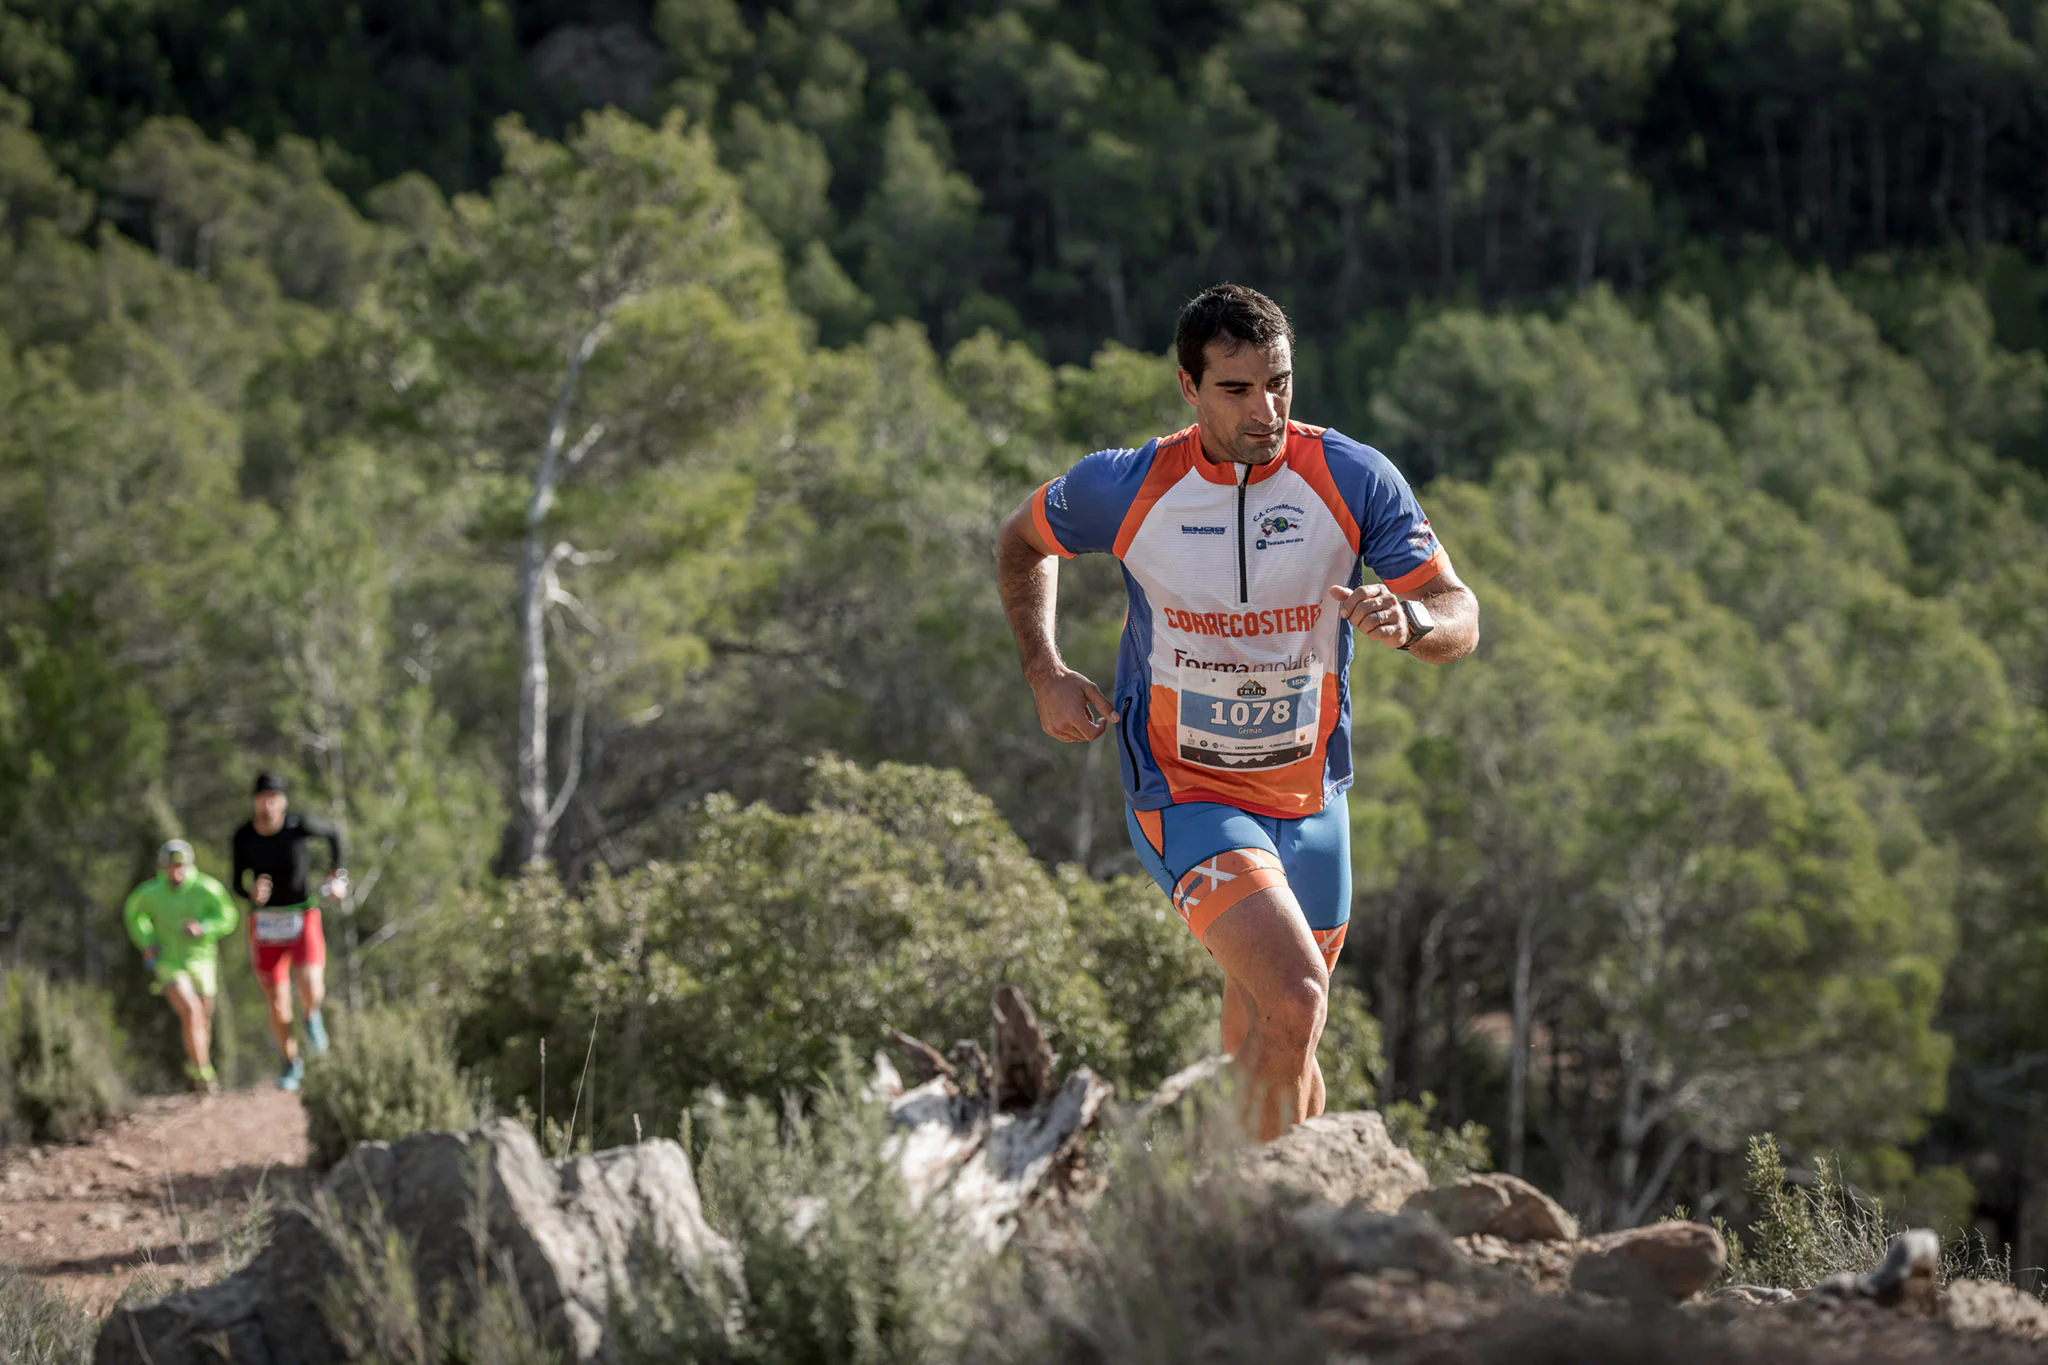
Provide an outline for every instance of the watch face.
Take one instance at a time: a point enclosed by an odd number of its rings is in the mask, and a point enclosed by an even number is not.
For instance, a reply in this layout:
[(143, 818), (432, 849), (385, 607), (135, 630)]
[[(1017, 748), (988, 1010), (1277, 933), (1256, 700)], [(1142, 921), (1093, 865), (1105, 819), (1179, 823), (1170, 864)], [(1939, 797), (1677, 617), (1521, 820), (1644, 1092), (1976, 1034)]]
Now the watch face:
[(1434, 629), (1436, 624), (1428, 608), (1422, 603), (1410, 600), (1403, 600), (1403, 607), (1409, 621), (1412, 633), (1418, 637), (1427, 633)]

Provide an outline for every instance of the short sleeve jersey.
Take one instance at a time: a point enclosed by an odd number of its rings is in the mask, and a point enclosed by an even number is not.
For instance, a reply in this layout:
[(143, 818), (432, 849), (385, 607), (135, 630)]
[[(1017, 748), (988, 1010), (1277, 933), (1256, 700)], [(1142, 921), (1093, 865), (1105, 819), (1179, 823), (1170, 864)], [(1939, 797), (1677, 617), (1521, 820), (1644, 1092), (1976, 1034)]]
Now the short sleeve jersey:
[(1291, 422), (1283, 454), (1259, 467), (1211, 463), (1193, 427), (1134, 449), (1092, 453), (1035, 493), (1031, 511), (1042, 538), (1060, 554), (1109, 553), (1121, 561), (1130, 598), (1115, 682), (1121, 773), (1126, 799), (1138, 811), (1187, 802), (1217, 802), (1282, 819), (1312, 815), (1351, 784), (1349, 668), (1354, 634), (1325, 593), (1331, 585), (1359, 586), (1366, 565), (1397, 591), (1410, 591), (1441, 574), (1448, 562), (1407, 481), (1385, 456), (1332, 430)]

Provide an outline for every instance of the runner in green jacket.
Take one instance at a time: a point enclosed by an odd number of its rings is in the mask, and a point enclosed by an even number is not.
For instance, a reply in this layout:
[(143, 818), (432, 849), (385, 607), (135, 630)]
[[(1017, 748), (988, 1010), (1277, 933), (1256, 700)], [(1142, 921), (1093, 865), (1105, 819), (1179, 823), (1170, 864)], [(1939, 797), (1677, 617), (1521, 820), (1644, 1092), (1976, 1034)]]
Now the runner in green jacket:
[(211, 1022), (218, 988), (217, 942), (235, 929), (239, 916), (231, 897), (219, 881), (197, 870), (195, 853), (188, 842), (174, 838), (159, 850), (160, 874), (138, 885), (127, 898), (123, 918), (128, 933), (179, 1019), (188, 1060), (187, 1076), (194, 1089), (211, 1093), (219, 1088), (209, 1059)]

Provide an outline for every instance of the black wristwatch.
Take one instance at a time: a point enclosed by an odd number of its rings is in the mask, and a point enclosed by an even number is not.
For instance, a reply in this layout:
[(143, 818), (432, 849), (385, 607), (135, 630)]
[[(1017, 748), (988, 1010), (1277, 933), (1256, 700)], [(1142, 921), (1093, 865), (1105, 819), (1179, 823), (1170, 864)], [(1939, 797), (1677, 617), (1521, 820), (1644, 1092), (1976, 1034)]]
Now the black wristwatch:
[(1427, 607), (1419, 601), (1404, 599), (1400, 603), (1409, 625), (1411, 638), (1397, 649), (1408, 650), (1418, 641), (1436, 628), (1436, 624)]

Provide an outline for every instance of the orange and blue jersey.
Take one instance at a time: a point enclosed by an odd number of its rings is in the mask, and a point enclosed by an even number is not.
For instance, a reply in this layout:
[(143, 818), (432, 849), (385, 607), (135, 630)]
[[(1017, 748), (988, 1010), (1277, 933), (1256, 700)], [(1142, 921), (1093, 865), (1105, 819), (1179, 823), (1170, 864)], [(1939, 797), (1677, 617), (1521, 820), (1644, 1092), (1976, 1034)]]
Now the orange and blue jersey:
[(1032, 516), (1046, 544), (1064, 557), (1100, 551), (1122, 563), (1129, 599), (1114, 689), (1123, 791), (1139, 826), (1157, 826), (1156, 811), (1202, 802), (1287, 821), (1315, 815), (1351, 785), (1349, 668), (1354, 646), (1352, 628), (1326, 593), (1333, 584), (1357, 588), (1367, 565), (1396, 592), (1408, 592), (1439, 575), (1448, 563), (1407, 481), (1384, 455), (1333, 430), (1291, 422), (1282, 454), (1260, 467), (1213, 463), (1203, 456), (1196, 427), (1150, 441), (1140, 448), (1092, 453), (1033, 495)]

